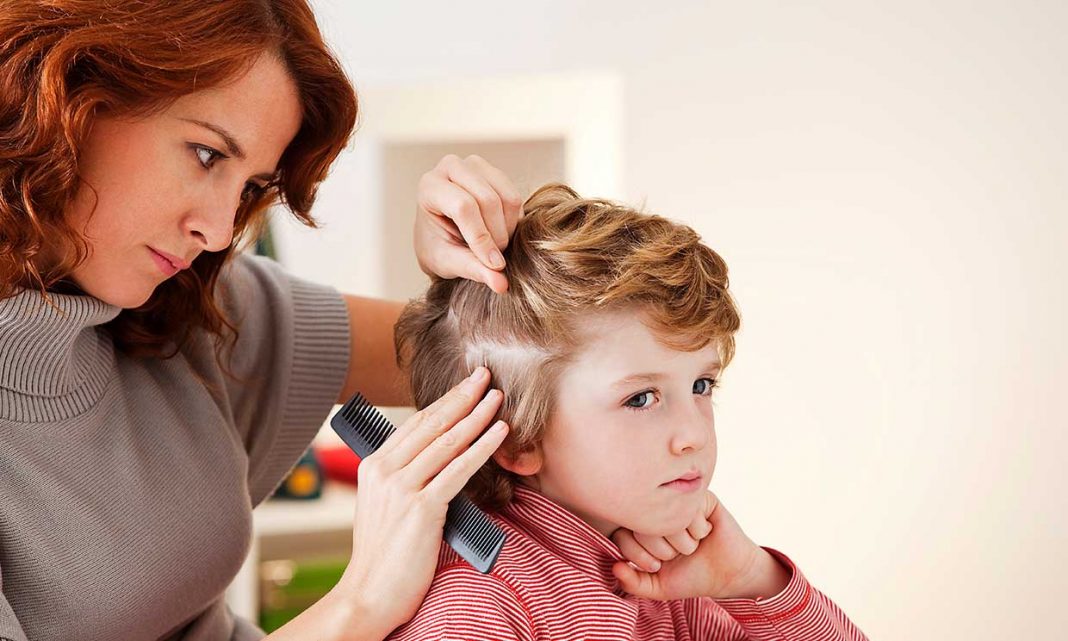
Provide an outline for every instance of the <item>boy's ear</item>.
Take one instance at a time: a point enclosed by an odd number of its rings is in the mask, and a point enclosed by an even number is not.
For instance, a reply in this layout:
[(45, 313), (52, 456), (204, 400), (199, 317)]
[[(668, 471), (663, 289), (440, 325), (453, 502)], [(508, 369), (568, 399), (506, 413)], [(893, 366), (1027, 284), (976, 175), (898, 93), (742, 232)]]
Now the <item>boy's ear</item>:
[(540, 445), (534, 445), (525, 450), (517, 452), (507, 446), (499, 448), (493, 455), (494, 461), (502, 468), (520, 476), (532, 476), (541, 470), (543, 460)]

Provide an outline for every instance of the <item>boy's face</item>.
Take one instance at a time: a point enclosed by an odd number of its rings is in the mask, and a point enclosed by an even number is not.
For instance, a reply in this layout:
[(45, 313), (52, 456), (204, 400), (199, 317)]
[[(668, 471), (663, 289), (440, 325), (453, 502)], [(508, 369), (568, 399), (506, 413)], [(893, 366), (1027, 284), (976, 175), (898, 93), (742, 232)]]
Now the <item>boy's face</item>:
[(531, 479), (538, 489), (607, 535), (621, 526), (648, 535), (669, 535), (685, 529), (704, 502), (704, 494), (715, 468), (717, 450), (711, 397), (712, 387), (722, 365), (714, 343), (694, 352), (677, 351), (660, 344), (636, 312), (600, 314), (580, 324), (583, 348), (561, 374), (554, 417), (546, 432), (541, 449), (541, 466)]

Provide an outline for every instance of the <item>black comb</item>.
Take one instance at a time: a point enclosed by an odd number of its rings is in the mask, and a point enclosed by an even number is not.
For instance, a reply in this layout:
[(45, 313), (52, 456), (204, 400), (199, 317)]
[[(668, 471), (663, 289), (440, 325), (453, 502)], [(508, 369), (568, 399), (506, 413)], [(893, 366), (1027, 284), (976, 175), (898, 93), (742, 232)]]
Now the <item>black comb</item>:
[[(444, 539), (460, 556), (481, 572), (488, 573), (492, 568), (505, 542), (505, 534), (486, 514), (464, 495), (460, 493), (449, 503), (444, 529)], [(362, 459), (376, 451), (395, 430), (388, 420), (358, 392), (331, 418), (331, 426), (346, 444)]]

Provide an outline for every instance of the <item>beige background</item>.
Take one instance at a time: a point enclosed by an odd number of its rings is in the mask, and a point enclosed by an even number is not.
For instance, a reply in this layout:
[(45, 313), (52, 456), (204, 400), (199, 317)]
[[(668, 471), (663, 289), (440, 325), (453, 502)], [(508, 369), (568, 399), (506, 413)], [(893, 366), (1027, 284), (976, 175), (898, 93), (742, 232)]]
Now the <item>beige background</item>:
[[(381, 87), (500, 80), (505, 103), (517, 77), (534, 74), (604, 71), (620, 78), (619, 103), (609, 91), (603, 107), (619, 116), (618, 188), (608, 193), (693, 225), (727, 259), (745, 324), (717, 403), (720, 461), (713, 487), (754, 540), (789, 553), (817, 586), (832, 596), (873, 639), (990, 639), (1057, 638), (1068, 625), (1066, 480), (1068, 273), (1063, 257), (1068, 240), (1065, 175), (1068, 166), (1067, 5), (1060, 2), (669, 2), (607, 1), (357, 3), (321, 0), (315, 3), (328, 36), (369, 101)], [(414, 260), (380, 245), (385, 216), (410, 216), (410, 211), (383, 213), (381, 164), (360, 148), (360, 134), (323, 190), (319, 211), (328, 228), (311, 235), (282, 226), (280, 249), (295, 271), (355, 292), (386, 293), (382, 274), (390, 262)], [(583, 109), (597, 109), (596, 97), (582, 96)]]

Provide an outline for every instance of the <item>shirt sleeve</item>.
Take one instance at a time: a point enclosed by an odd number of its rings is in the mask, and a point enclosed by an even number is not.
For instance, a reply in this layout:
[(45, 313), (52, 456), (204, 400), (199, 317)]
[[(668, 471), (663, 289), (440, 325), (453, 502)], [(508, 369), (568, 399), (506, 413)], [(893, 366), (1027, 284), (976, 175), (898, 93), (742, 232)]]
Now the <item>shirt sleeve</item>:
[(502, 579), (492, 574), (484, 576), (465, 563), (439, 571), (417, 613), (409, 622), (397, 629), (388, 637), (388, 641), (418, 641), (428, 639), (478, 641), (531, 641), (535, 639), (533, 625), (527, 610), (516, 590)]
[(225, 350), (223, 362), (234, 376), (222, 375), (232, 419), (249, 457), (248, 479), (252, 505), (257, 505), (273, 492), (309, 444), (335, 404), (347, 374), (350, 345), (348, 314), (342, 295), (334, 288), (313, 283), (288, 274), (278, 263), (266, 257), (241, 254), (228, 264), (220, 275), (217, 291), (219, 303), (239, 333), (229, 361)]
[(826, 596), (814, 588), (786, 555), (776, 550), (764, 547), (768, 552), (791, 571), (791, 579), (782, 592), (767, 599), (718, 599), (704, 598), (687, 600), (685, 604), (687, 619), (694, 639), (735, 639), (789, 641), (867, 641), (865, 634)]

